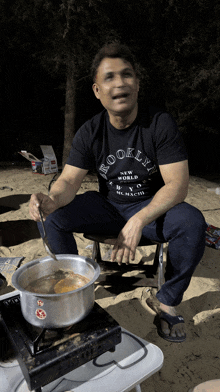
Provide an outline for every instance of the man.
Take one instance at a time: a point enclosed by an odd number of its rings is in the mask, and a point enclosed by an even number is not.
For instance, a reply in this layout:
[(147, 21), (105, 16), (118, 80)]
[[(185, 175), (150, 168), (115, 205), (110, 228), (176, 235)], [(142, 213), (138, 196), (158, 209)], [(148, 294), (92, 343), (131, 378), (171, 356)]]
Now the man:
[[(204, 252), (206, 223), (200, 211), (184, 202), (187, 193), (189, 177), (187, 155), (175, 122), (169, 114), (160, 112), (151, 117), (147, 110), (144, 114), (138, 113), (138, 100), (139, 84), (138, 69), (130, 50), (124, 45), (115, 43), (104, 46), (98, 53), (92, 64), (93, 90), (96, 98), (100, 100), (105, 110), (88, 121), (79, 129), (73, 141), (69, 158), (62, 173), (51, 189), (49, 196), (39, 193), (32, 196), (30, 202), (30, 215), (35, 221), (39, 221), (39, 206), (43, 213), (49, 241), (54, 254), (77, 254), (77, 248), (72, 232), (118, 234), (117, 240), (112, 253), (112, 261), (128, 263), (135, 258), (135, 251), (142, 235), (154, 241), (169, 242), (169, 248), (165, 282), (157, 296), (159, 303), (161, 324), (160, 335), (167, 340), (180, 342), (186, 339), (183, 317), (178, 317), (175, 308), (181, 301), (184, 293), (188, 286), (192, 275)], [(82, 182), (88, 171), (96, 169), (99, 182), (100, 192), (88, 192), (76, 196)]]

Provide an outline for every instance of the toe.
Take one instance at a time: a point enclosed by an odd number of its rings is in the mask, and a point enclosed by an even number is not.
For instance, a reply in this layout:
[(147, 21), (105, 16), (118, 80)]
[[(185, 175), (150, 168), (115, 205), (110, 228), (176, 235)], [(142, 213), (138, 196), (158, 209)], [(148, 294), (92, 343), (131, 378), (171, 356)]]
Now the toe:
[(178, 324), (174, 325), (170, 330), (169, 324), (164, 320), (162, 319), (160, 320), (161, 324), (161, 329), (164, 334), (168, 336), (175, 337), (181, 337), (185, 336), (185, 327), (183, 323)]
[(161, 322), (161, 329), (164, 334), (168, 336), (169, 336), (171, 331), (170, 330), (168, 323), (162, 319), (161, 318), (160, 324)]
[(176, 324), (171, 330), (170, 335), (173, 337), (181, 337), (185, 336), (185, 329), (183, 324), (181, 322), (180, 324)]

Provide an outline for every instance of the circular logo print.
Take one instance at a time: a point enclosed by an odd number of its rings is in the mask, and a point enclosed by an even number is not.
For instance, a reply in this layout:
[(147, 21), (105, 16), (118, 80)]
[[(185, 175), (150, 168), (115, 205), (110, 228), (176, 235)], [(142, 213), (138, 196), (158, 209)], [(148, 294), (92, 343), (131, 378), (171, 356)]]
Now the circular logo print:
[(42, 309), (37, 309), (35, 313), (36, 317), (40, 319), (45, 319), (47, 316), (46, 312)]

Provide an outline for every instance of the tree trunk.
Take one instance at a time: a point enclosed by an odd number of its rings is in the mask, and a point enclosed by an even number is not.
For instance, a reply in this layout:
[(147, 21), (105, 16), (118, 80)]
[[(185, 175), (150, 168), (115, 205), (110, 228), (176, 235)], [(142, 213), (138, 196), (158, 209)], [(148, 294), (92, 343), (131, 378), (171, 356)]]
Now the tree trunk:
[(64, 132), (64, 144), (63, 149), (62, 166), (63, 168), (68, 158), (73, 138), (75, 134), (75, 114), (76, 108), (75, 101), (76, 87), (76, 83), (74, 73), (74, 61), (72, 60), (68, 62), (67, 67), (66, 93), (65, 106)]

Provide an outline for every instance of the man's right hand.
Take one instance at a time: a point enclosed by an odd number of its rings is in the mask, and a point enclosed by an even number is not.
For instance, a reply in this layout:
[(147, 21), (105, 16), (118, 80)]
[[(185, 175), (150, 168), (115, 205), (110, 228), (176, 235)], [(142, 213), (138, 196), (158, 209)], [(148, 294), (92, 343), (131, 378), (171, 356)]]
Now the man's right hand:
[(57, 206), (55, 202), (48, 196), (42, 193), (35, 193), (37, 194), (32, 194), (29, 205), (29, 213), (31, 217), (34, 221), (40, 221), (39, 207), (41, 210), (43, 215), (44, 221), (48, 215), (57, 209)]

